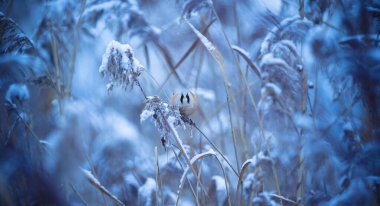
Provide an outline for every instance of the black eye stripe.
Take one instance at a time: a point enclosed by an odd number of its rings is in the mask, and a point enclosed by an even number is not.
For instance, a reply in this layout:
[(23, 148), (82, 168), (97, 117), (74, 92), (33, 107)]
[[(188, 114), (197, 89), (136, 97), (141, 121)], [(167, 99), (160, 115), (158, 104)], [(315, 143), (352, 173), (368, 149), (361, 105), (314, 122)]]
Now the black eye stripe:
[(188, 103), (190, 103), (190, 98), (188, 94), (186, 94), (187, 102)]
[(183, 105), (183, 100), (184, 96), (182, 93), (181, 95), (180, 101)]

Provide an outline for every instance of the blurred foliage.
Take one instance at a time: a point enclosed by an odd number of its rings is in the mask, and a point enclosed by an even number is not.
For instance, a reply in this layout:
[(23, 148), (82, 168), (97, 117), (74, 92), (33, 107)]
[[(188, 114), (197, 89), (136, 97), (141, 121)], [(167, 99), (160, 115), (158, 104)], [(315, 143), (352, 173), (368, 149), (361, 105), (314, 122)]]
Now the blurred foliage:
[[(94, 0), (62, 0), (40, 1), (5, 0), (0, 2), (0, 191), (0, 205), (176, 205), (252, 205), (380, 205), (380, 110), (378, 106), (380, 102), (380, 5), (376, 0), (353, 1), (304, 0), (244, 1), (178, 0), (174, 1)], [(182, 114), (176, 105), (169, 105), (170, 94), (190, 90), (198, 96), (199, 106), (195, 115), (189, 116)]]

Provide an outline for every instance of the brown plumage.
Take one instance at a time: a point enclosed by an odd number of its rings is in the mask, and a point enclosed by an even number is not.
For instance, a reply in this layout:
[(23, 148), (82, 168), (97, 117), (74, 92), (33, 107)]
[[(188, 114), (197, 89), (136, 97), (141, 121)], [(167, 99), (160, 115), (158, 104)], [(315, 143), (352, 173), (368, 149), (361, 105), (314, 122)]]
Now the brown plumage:
[(198, 100), (196, 95), (192, 92), (191, 91), (186, 93), (174, 92), (172, 97), (170, 100), (170, 104), (178, 106), (181, 114), (187, 116), (193, 114), (196, 109), (198, 104)]

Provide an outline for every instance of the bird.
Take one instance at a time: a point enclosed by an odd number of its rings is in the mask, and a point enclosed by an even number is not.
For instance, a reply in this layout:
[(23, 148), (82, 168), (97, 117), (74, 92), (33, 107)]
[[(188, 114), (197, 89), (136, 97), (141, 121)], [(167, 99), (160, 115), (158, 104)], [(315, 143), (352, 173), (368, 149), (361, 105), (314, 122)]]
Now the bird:
[(185, 116), (187, 117), (195, 112), (197, 107), (198, 107), (198, 99), (194, 92), (190, 91), (186, 93), (174, 92), (170, 100), (170, 104), (174, 106), (178, 106), (179, 108), (180, 114)]

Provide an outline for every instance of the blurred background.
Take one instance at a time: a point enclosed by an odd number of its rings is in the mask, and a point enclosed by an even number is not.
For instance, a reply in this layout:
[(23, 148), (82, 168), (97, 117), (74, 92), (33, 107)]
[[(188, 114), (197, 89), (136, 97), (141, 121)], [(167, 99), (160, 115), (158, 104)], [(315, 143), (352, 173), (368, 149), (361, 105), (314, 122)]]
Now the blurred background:
[[(380, 2), (373, 0), (356, 1), (302, 0), (254, 0), (250, 1), (226, 0), (29, 0), (0, 0), (0, 205), (380, 205), (380, 111), (378, 107), (380, 99)], [(194, 92), (198, 100), (196, 112), (188, 117), (191, 122), (178, 115), (178, 108), (167, 105), (173, 92)], [(143, 95), (160, 97), (156, 107)], [(177, 135), (170, 128), (171, 118), (179, 121), (175, 128)], [(169, 143), (163, 146), (162, 138)]]

